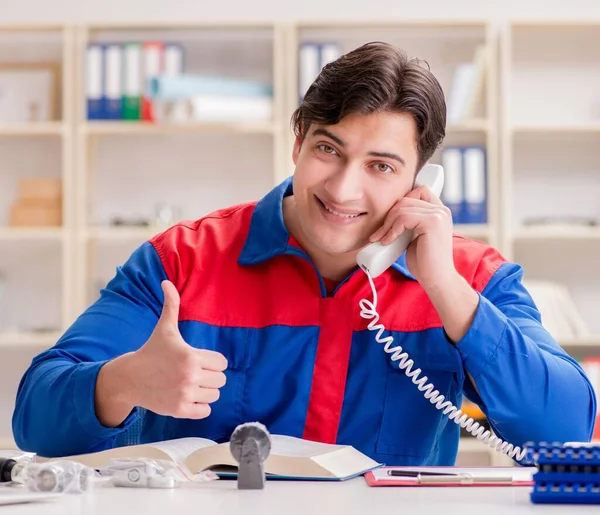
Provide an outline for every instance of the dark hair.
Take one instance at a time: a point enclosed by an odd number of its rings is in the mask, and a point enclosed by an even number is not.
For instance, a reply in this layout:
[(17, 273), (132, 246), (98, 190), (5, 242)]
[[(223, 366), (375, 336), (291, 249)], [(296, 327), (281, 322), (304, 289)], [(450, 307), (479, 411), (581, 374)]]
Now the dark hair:
[(419, 155), (418, 170), (428, 161), (445, 137), (446, 109), (444, 94), (439, 83), (429, 69), (422, 66), (420, 60), (408, 57), (404, 51), (384, 42), (370, 42), (346, 54), (326, 65), (307, 91), (299, 107), (294, 111), (291, 121), (294, 134), (301, 137), (305, 136), (311, 124), (335, 125), (345, 116), (353, 113), (368, 114), (380, 111), (405, 112), (414, 117), (418, 136), (417, 147)]

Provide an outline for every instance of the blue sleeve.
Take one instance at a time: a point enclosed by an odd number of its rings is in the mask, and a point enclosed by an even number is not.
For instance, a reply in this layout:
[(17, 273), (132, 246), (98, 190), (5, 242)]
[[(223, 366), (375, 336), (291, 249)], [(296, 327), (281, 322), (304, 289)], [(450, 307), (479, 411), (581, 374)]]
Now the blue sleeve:
[(477, 391), (466, 379), (465, 384), (465, 395), (481, 407), (496, 435), (511, 444), (520, 446), (528, 441), (589, 441), (592, 436), (597, 407), (593, 388), (580, 365), (563, 350), (541, 324), (541, 316), (529, 294), (522, 283), (522, 267), (506, 262), (495, 274), (480, 295), (480, 301), (470, 329), (456, 346), (462, 358), (465, 369), (472, 375)]
[(134, 410), (119, 428), (108, 428), (100, 424), (95, 412), (95, 388), (97, 373), (106, 362), (120, 355), (140, 348), (150, 336), (159, 318), (163, 302), (161, 283), (167, 277), (161, 262), (152, 244), (146, 242), (133, 253), (124, 265), (117, 268), (114, 278), (101, 290), (99, 299), (80, 315), (53, 347), (36, 356), (20, 381), (12, 423), (14, 438), (20, 449), (48, 457), (53, 457), (92, 452), (112, 447), (115, 438), (135, 421), (139, 410)]

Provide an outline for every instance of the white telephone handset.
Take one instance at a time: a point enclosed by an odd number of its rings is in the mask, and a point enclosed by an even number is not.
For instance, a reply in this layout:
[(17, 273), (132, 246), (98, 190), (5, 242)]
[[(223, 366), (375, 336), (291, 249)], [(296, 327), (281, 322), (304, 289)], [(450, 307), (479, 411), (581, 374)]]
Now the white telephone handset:
[[(383, 245), (379, 242), (374, 242), (361, 249), (357, 256), (357, 263), (363, 270), (368, 271), (372, 278), (377, 277), (391, 266), (402, 254), (407, 248), (411, 241), (413, 236), (412, 231), (405, 231), (395, 240), (387, 245)], [(429, 186), (435, 195), (439, 197), (443, 188), (444, 180), (444, 174), (442, 166), (435, 164), (426, 164), (418, 174), (415, 180), (415, 188), (424, 185)]]
[[(418, 368), (413, 369), (414, 362), (402, 348), (400, 344), (394, 344), (393, 336), (384, 334), (386, 330), (383, 324), (378, 323), (380, 317), (377, 311), (377, 293), (373, 279), (381, 274), (391, 266), (404, 252), (412, 240), (412, 231), (405, 231), (398, 238), (388, 245), (383, 245), (379, 242), (375, 242), (364, 247), (357, 255), (357, 263), (367, 276), (373, 293), (373, 302), (363, 299), (358, 302), (361, 308), (360, 315), (369, 321), (368, 329), (375, 332), (375, 340), (384, 346), (384, 351), (389, 354), (392, 361), (398, 362), (398, 367), (423, 394), (426, 399), (437, 409), (443, 412), (451, 421), (465, 429), (476, 438), (503, 454), (521, 461), (525, 457), (526, 449), (522, 449), (502, 440), (471, 418), (464, 414), (438, 391), (433, 384), (427, 382), (427, 376), (419, 377), (422, 369)], [(436, 196), (440, 196), (444, 181), (443, 169), (440, 165), (426, 164), (416, 178), (415, 185), (420, 186), (424, 184), (428, 185)]]

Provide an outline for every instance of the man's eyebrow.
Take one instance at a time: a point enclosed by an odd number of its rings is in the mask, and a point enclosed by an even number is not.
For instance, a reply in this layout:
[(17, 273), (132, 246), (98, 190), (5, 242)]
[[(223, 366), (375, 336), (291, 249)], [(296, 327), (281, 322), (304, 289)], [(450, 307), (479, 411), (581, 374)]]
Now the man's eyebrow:
[(327, 130), (322, 128), (318, 128), (313, 131), (313, 135), (323, 135), (329, 138), (335, 142), (343, 148), (345, 144), (344, 141)]
[[(322, 128), (318, 128), (313, 131), (313, 135), (323, 135), (329, 138), (335, 142), (343, 148), (345, 144), (343, 140), (326, 129)], [(368, 153), (368, 155), (376, 157), (386, 158), (395, 160), (399, 162), (404, 166), (406, 166), (405, 160), (400, 156), (396, 154), (387, 152), (382, 152), (372, 151)]]
[(399, 162), (404, 166), (406, 166), (406, 163), (404, 159), (398, 155), (393, 153), (385, 152), (378, 152), (372, 151), (367, 154), (372, 156), (386, 158), (395, 160)]

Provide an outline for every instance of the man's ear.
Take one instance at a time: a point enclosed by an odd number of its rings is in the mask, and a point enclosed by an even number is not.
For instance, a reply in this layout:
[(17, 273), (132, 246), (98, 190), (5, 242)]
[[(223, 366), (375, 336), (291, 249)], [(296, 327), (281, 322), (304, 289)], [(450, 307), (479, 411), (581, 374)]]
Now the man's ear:
[(294, 141), (292, 157), (294, 165), (296, 165), (300, 151), (302, 145), (303, 139), (301, 136), (296, 136)]

